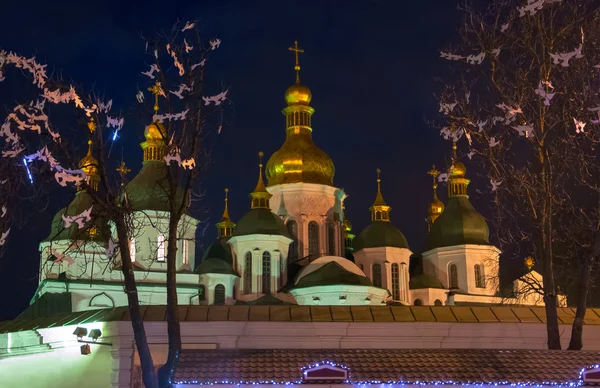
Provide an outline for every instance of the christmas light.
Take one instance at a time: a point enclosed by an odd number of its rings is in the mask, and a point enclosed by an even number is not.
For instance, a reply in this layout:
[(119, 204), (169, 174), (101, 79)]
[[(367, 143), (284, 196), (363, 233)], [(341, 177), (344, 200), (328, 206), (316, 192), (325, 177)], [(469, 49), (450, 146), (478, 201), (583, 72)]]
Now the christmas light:
[[(393, 386), (397, 385), (406, 386), (412, 385), (413, 386), (461, 386), (478, 387), (487, 386), (526, 387), (578, 387), (584, 385), (583, 376), (586, 371), (600, 368), (600, 365), (593, 365), (586, 368), (582, 368), (579, 374), (577, 381), (557, 382), (532, 382), (524, 381), (520, 382), (502, 381), (491, 382), (475, 381), (470, 381), (462, 382), (449, 380), (423, 381), (410, 381), (406, 380), (384, 381), (355, 381), (350, 378), (339, 382), (340, 383), (354, 385), (370, 385)], [(287, 386), (303, 384), (307, 384), (301, 380), (295, 381), (277, 381), (273, 380), (251, 381), (232, 381), (226, 380), (207, 382), (194, 381), (172, 381), (172, 384), (193, 385), (265, 385), (283, 385)], [(302, 375), (306, 376), (307, 371), (314, 368), (325, 365), (343, 369), (350, 373), (350, 368), (330, 361), (324, 361), (305, 367), (301, 368)], [(329, 380), (324, 377), (324, 381)]]
[(33, 183), (33, 179), (31, 173), (31, 172), (28, 166), (28, 162), (26, 158), (23, 158), (23, 160), (30, 183), (34, 184)]
[(118, 135), (118, 130), (115, 130), (113, 135), (112, 140), (115, 141), (117, 139)]

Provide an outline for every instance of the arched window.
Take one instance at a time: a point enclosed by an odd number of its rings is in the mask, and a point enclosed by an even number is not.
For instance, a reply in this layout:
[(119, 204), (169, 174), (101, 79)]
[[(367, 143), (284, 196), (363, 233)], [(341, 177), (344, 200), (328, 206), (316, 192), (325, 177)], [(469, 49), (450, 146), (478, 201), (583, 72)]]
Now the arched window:
[(373, 264), (372, 269), (372, 276), (373, 286), (381, 288), (382, 286), (382, 280), (381, 265), (379, 264)]
[(287, 229), (290, 236), (293, 240), (289, 247), (289, 251), (288, 256), (291, 260), (289, 261), (295, 261), (298, 257), (298, 238), (297, 240), (298, 229), (296, 221), (290, 220), (287, 224)]
[(422, 300), (420, 299), (415, 299), (414, 304), (413, 302), (414, 306), (422, 306), (423, 304)]
[(217, 284), (215, 288), (214, 295), (214, 305), (224, 305), (225, 303), (225, 286), (221, 284)]
[(265, 251), (262, 256), (262, 294), (271, 294), (271, 255), (269, 252)]
[(317, 222), (311, 221), (308, 225), (308, 231), (309, 251), (309, 255), (312, 255), (311, 260), (319, 256), (319, 226)]
[(201, 284), (199, 287), (199, 300), (201, 301), (205, 301), (206, 299), (206, 290), (205, 286)]
[(393, 263), (391, 267), (392, 295), (393, 300), (400, 300), (400, 283), (399, 264), (397, 263)]
[(335, 231), (335, 227), (333, 223), (328, 223), (327, 227), (328, 229), (328, 254), (332, 256), (334, 256), (336, 251), (335, 246), (336, 246)]
[(165, 239), (164, 235), (160, 234), (157, 237), (157, 261), (162, 262), (166, 261), (165, 260)]
[(435, 306), (441, 306), (443, 305), (441, 301), (442, 300), (436, 299), (434, 303)]
[(245, 255), (244, 275), (244, 279), (243, 290), (244, 294), (248, 294), (252, 293), (252, 277), (253, 279), (252, 270), (252, 253), (248, 251)]
[(484, 271), (483, 265), (477, 264), (474, 266), (476, 287), (479, 288), (485, 288), (485, 284)]
[(188, 262), (188, 244), (187, 240), (183, 239), (182, 240), (182, 260), (183, 264), (187, 264)]
[(449, 288), (452, 289), (457, 289), (459, 288), (458, 283), (458, 274), (457, 267), (454, 263), (449, 266)]
[(136, 260), (136, 243), (135, 238), (132, 238), (129, 243), (129, 247), (131, 262), (135, 262)]

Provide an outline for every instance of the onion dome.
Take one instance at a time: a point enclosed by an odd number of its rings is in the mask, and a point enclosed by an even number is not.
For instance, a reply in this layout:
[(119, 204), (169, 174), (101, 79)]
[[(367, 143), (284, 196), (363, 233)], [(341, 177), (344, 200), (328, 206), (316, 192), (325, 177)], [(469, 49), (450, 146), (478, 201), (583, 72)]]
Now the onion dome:
[(475, 210), (469, 200), (467, 193), (467, 187), (470, 182), (466, 177), (466, 168), (463, 163), (458, 162), (456, 155), (456, 144), (453, 144), (453, 163), (449, 173), (448, 186), (448, 202), (443, 212), (432, 225), (429, 240), (429, 249), (450, 246), (469, 244), (480, 245), (489, 245), (489, 228), (483, 216)]
[(409, 248), (407, 240), (400, 230), (391, 223), (389, 214), (392, 208), (386, 204), (381, 191), (380, 169), (377, 169), (378, 178), (377, 179), (377, 193), (376, 198), (373, 204), (370, 208), (371, 213), (372, 223), (363, 230), (358, 236), (354, 242), (354, 249), (358, 251), (365, 248), (386, 247)]
[(231, 237), (235, 224), (231, 220), (229, 216), (228, 207), (228, 193), (229, 189), (225, 187), (225, 204), (224, 211), (222, 216), (221, 221), (216, 224), (218, 231), (218, 236), (221, 240), (221, 238), (226, 238)]
[(414, 276), (410, 277), (409, 285), (409, 289), (424, 289), (429, 288), (444, 289), (444, 287), (440, 281), (436, 277), (432, 275), (422, 273)]
[(232, 264), (218, 258), (209, 258), (202, 261), (198, 267), (196, 268), (195, 273), (200, 274), (223, 274), (239, 276), (233, 269)]
[(287, 106), (282, 112), (286, 119), (286, 139), (281, 148), (272, 155), (266, 166), (266, 175), (269, 186), (293, 183), (310, 183), (328, 185), (333, 185), (333, 180), (335, 173), (335, 167), (330, 157), (322, 150), (315, 145), (312, 138), (312, 116), (315, 110), (309, 104), (312, 98), (312, 94), (308, 88), (300, 83), (299, 73), (298, 54), (304, 51), (297, 48), (297, 41), (295, 47), (289, 50), (296, 52), (296, 83), (287, 89), (285, 96)]
[(443, 202), (438, 199), (437, 194), (437, 189), (438, 185), (436, 177), (441, 173), (436, 169), (434, 165), (428, 173), (433, 179), (433, 197), (432, 201), (429, 206), (427, 219), (428, 227), (428, 231), (430, 231), (432, 225), (444, 210), (444, 206)]
[[(241, 218), (233, 232), (232, 236), (252, 235), (256, 234), (271, 235), (281, 235), (290, 238), (287, 228), (282, 220), (270, 210), (269, 201), (272, 195), (266, 190), (262, 176), (262, 163), (259, 163), (259, 176), (257, 184), (254, 190), (250, 195), (251, 201), (251, 210)], [(259, 157), (262, 159), (263, 153), (259, 151)]]
[[(85, 173), (86, 177), (86, 182), (93, 190), (97, 190), (100, 179), (99, 166), (98, 160), (93, 156), (93, 143), (91, 139), (87, 141), (88, 145), (88, 150), (86, 156), (81, 159), (78, 165), (81, 170)], [(87, 125), (91, 137), (95, 131), (97, 127), (95, 122), (93, 118), (91, 118)]]
[(295, 280), (293, 288), (297, 288), (332, 285), (344, 285), (373, 286), (372, 282), (356, 264), (344, 258), (332, 256), (324, 256), (311, 262), (300, 271)]

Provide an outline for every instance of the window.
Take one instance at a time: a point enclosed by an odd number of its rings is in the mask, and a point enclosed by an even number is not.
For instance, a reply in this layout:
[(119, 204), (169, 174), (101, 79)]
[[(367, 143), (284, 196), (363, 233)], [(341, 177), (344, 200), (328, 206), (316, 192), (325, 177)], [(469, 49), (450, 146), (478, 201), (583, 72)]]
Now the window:
[(188, 243), (184, 238), (182, 241), (182, 254), (183, 264), (187, 264), (188, 262), (188, 253), (187, 249), (188, 247)]
[(157, 238), (157, 261), (162, 262), (166, 261), (165, 260), (165, 240), (164, 235), (160, 234), (159, 234)]
[(484, 271), (483, 265), (477, 264), (474, 266), (475, 276), (476, 287), (479, 288), (486, 288), (485, 284)]
[(381, 265), (379, 264), (373, 264), (372, 268), (373, 286), (381, 288), (382, 286), (382, 282)]
[(244, 276), (244, 280), (243, 289), (244, 294), (248, 294), (252, 293), (252, 254), (251, 252), (247, 252), (245, 256)]
[(363, 271), (364, 273), (364, 266), (361, 262), (361, 264), (359, 264), (359, 266), (362, 272)]
[(224, 305), (225, 303), (225, 289), (224, 285), (220, 284), (219, 284), (215, 286), (214, 297), (214, 304), (217, 305)]
[(205, 287), (204, 285), (200, 285), (199, 288), (199, 300), (201, 301), (205, 301), (206, 299), (205, 291)]
[(308, 230), (309, 250), (309, 254), (313, 259), (319, 256), (319, 226), (316, 221), (311, 221), (308, 225)]
[(436, 299), (434, 303), (435, 306), (441, 306), (443, 305), (441, 301), (442, 300)]
[(328, 226), (328, 254), (332, 256), (334, 256), (336, 251), (335, 247), (336, 243), (335, 234), (335, 228), (333, 223), (329, 223)]
[(263, 294), (271, 294), (271, 255), (269, 252), (265, 251), (262, 256), (262, 290)]
[(449, 266), (449, 288), (452, 289), (458, 289), (458, 276), (457, 267), (454, 263)]
[(399, 264), (397, 263), (393, 263), (391, 267), (392, 295), (393, 300), (400, 300), (400, 277)]
[(290, 236), (293, 240), (289, 246), (289, 250), (288, 257), (293, 260), (298, 258), (298, 242), (297, 235), (298, 229), (296, 221), (290, 220), (287, 224), (287, 229)]
[(136, 258), (136, 243), (135, 238), (132, 238), (129, 243), (129, 247), (131, 262), (135, 262)]
[(414, 304), (414, 306), (423, 306), (423, 304), (422, 300), (418, 299), (415, 299)]

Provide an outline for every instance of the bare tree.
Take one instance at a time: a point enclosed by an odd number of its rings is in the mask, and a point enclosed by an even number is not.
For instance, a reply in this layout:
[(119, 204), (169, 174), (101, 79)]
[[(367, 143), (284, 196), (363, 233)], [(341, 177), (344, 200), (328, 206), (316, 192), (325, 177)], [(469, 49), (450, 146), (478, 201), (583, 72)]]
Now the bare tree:
[(451, 69), (440, 96), (440, 112), (444, 113), (447, 126), (440, 131), (444, 137), (456, 141), (464, 139), (466, 154), (483, 168), (495, 201), (494, 223), (500, 247), (504, 252), (517, 252), (524, 257), (532, 254), (541, 269), (544, 285), (540, 288), (546, 308), (548, 348), (561, 349), (557, 312), (557, 287), (555, 281), (555, 249), (557, 233), (565, 231), (557, 223), (557, 213), (582, 204), (572, 200), (576, 189), (581, 193), (594, 188), (582, 173), (597, 171), (598, 163), (595, 149), (600, 139), (598, 87), (593, 78), (598, 75), (598, 6), (591, 1), (577, 0), (567, 2), (547, 1), (496, 0), (482, 9), (467, 4), (461, 7), (464, 12), (464, 24), (460, 27), (458, 41), (441, 52), (441, 57), (451, 62)]

